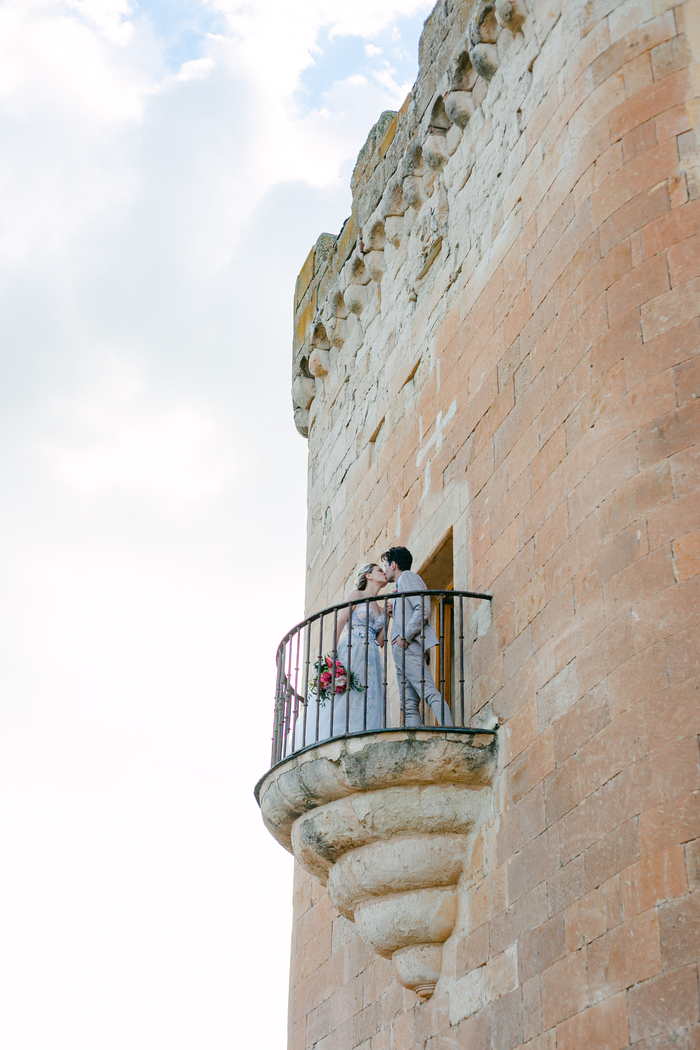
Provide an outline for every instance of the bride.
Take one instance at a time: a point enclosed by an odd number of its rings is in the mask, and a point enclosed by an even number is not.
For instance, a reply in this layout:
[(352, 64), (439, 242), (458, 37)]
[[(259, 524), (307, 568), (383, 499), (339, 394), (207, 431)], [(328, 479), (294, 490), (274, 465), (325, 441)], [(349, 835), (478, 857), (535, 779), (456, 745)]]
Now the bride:
[[(331, 703), (326, 701), (319, 725), (319, 737), (335, 736), (380, 728), (384, 718), (383, 662), (380, 650), (384, 646), (386, 625), (384, 615), (377, 600), (369, 600), (343, 609), (338, 616), (337, 629), (340, 639), (337, 646), (337, 661), (347, 670), (348, 686), (344, 693), (336, 694), (332, 706), (332, 732), (331, 727)], [(387, 583), (385, 572), (376, 564), (371, 563), (361, 566), (356, 578), (356, 586), (345, 600), (374, 599)]]
[[(288, 739), (286, 754), (321, 740), (361, 731), (381, 728), (385, 720), (382, 648), (384, 644), (386, 627), (384, 614), (375, 598), (388, 581), (384, 572), (375, 562), (360, 567), (355, 581), (356, 585), (345, 600), (370, 599), (339, 610), (336, 629), (337, 648), (336, 661), (345, 673), (346, 687), (343, 692), (334, 694), (332, 677), (323, 683), (320, 701), (317, 682), (311, 684), (305, 708), (298, 712), (293, 730)], [(327, 657), (332, 668), (332, 653)]]

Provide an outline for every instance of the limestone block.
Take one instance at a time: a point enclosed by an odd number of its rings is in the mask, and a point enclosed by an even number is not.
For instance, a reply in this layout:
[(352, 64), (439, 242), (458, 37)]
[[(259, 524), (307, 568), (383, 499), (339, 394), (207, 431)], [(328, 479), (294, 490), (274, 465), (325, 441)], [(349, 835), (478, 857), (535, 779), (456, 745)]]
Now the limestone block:
[(464, 835), (444, 835), (426, 834), (376, 842), (349, 851), (339, 858), (330, 871), (328, 885), (333, 901), (343, 914), (353, 913), (359, 903), (373, 896), (383, 896), (412, 889), (418, 889), (457, 884), (468, 845)]
[(496, 16), (500, 24), (512, 32), (515, 33), (521, 30), (527, 16), (527, 11), (521, 0), (496, 0), (495, 7)]
[[(420, 143), (414, 141), (408, 149), (404, 161), (404, 174), (407, 176), (419, 176), (423, 174), (425, 170), (425, 166), (423, 161), (422, 148)], [(404, 194), (405, 192), (405, 180), (404, 182)]]
[(482, 0), (477, 6), (469, 26), (468, 32), (470, 47), (470, 52), (475, 45), (482, 43), (496, 43), (499, 33), (499, 27), (496, 17), (495, 6), (493, 0)]
[(397, 979), (403, 986), (413, 990), (422, 998), (430, 998), (441, 973), (442, 961), (442, 944), (422, 944), (424, 945), (411, 946), (395, 951), (392, 958), (394, 970)]
[(434, 169), (426, 166), (426, 171), (421, 181), (423, 192), (428, 200), (432, 197), (436, 187), (436, 181), (442, 174), (442, 169)]
[(393, 246), (398, 248), (400, 246), (403, 234), (404, 221), (402, 216), (387, 216), (385, 223), (385, 233), (387, 241)]
[(317, 347), (311, 353), (308, 364), (309, 370), (313, 376), (323, 380), (330, 370), (330, 351)]
[(315, 383), (313, 379), (308, 377), (299, 375), (293, 382), (292, 391), (293, 403), (298, 407), (304, 410), (308, 409), (315, 395)]
[(329, 345), (340, 349), (347, 338), (347, 331), (345, 322), (349, 313), (345, 303), (343, 295), (337, 285), (329, 296), (329, 301), (321, 307), (326, 337)]
[[(363, 255), (358, 253), (350, 259), (346, 271), (349, 285), (355, 284), (362, 285), (369, 283), (370, 279), (369, 274), (367, 273)], [(346, 305), (347, 307), (347, 297), (345, 294)]]
[(391, 958), (395, 952), (410, 945), (421, 945), (442, 944), (452, 934), (457, 914), (457, 895), (454, 889), (431, 888), (424, 890), (413, 891), (362, 902), (355, 910), (355, 922), (365, 943), (381, 956)]
[(351, 313), (346, 322), (347, 335), (343, 347), (343, 352), (344, 358), (348, 361), (352, 360), (364, 344), (364, 332), (362, 322), (359, 316)]
[[(495, 735), (457, 734), (446, 730), (425, 732), (397, 729), (354, 739), (336, 739), (299, 754), (273, 769), (262, 778), (256, 790), (264, 822), (270, 833), (280, 841), (289, 842), (293, 824), (299, 817), (335, 800), (351, 797), (369, 806), (369, 796), (362, 797), (362, 792), (379, 792), (386, 788), (403, 789), (408, 786), (443, 791), (447, 785), (455, 786), (464, 785), (480, 791), (490, 785), (496, 761)], [(372, 813), (385, 812), (387, 797), (383, 796), (372, 804)], [(273, 797), (275, 801), (271, 810), (268, 803)], [(435, 798), (427, 793), (423, 798)]]
[(446, 112), (450, 119), (455, 124), (460, 128), (465, 128), (475, 109), (473, 99), (470, 91), (451, 91), (446, 95), (444, 100)]
[(432, 107), (429, 124), (429, 130), (447, 131), (450, 125), (450, 120), (445, 110), (443, 95), (439, 95)]
[(487, 43), (481, 43), (473, 46), (470, 54), (473, 65), (475, 69), (485, 80), (489, 81), (492, 79), (499, 67), (498, 52), (496, 45)]
[(422, 204), (427, 198), (422, 186), (422, 180), (415, 176), (410, 175), (403, 179), (403, 196), (405, 201), (408, 206), (419, 210)]
[(462, 129), (455, 124), (452, 123), (445, 136), (445, 147), (449, 157), (452, 157), (458, 148), (462, 137)]
[(352, 284), (347, 287), (344, 296), (346, 306), (349, 311), (359, 317), (365, 308), (366, 304), (366, 298), (364, 286), (359, 284)]
[(386, 269), (386, 264), (383, 250), (373, 250), (365, 254), (365, 264), (371, 279), (377, 282), (381, 282)]
[(308, 437), (309, 429), (309, 411), (297, 407), (294, 411), (294, 421), (297, 431), (304, 437)]
[(492, 0), (483, 0), (478, 5), (469, 26), (469, 38), (470, 46), (469, 51), (471, 62), (477, 73), (487, 81), (491, 80), (499, 67), (498, 51), (496, 45), (500, 28), (496, 18), (495, 7)]
[(434, 128), (430, 128), (427, 136), (423, 143), (422, 151), (424, 159), (428, 166), (434, 170), (441, 170), (449, 160), (449, 155), (446, 148), (445, 133)]
[(407, 208), (403, 198), (402, 183), (400, 179), (396, 178), (392, 178), (387, 185), (380, 204), (380, 213), (385, 222), (388, 217), (398, 216), (402, 216)]
[(365, 239), (365, 257), (364, 255), (365, 266), (367, 263), (367, 253), (374, 250), (383, 251), (386, 245), (385, 227), (384, 222), (379, 216), (375, 215), (370, 220), (367, 225), (367, 233)]
[(395, 730), (330, 741), (280, 763), (260, 783), (257, 792), (266, 826), (284, 847), (293, 851), (298, 863), (328, 887), (331, 900), (343, 915), (354, 920), (365, 943), (380, 955), (394, 959), (397, 978), (425, 998), (430, 996), (439, 977), (443, 943), (453, 933), (458, 907), (456, 887), (469, 854), (471, 838), (491, 811), (490, 782), (497, 763), (492, 735), (460, 734), (444, 729), (431, 731)]
[(343, 345), (347, 338), (347, 332), (346, 319), (338, 316), (332, 316), (326, 322), (326, 331), (330, 342), (333, 347), (340, 349)]
[(450, 66), (448, 73), (449, 94), (455, 91), (470, 91), (476, 78), (469, 55), (469, 40), (467, 35), (462, 42), (455, 57)]
[[(336, 287), (330, 298), (330, 308), (329, 317), (334, 317), (342, 319), (346, 319), (348, 315), (348, 310), (345, 304), (342, 291)], [(329, 326), (326, 323), (326, 328)]]
[(326, 878), (330, 866), (346, 852), (376, 841), (387, 840), (397, 835), (406, 836), (431, 833), (438, 835), (467, 833), (478, 820), (484, 803), (480, 791), (456, 785), (431, 785), (426, 787), (388, 788), (374, 791), (366, 795), (361, 793), (333, 801), (314, 809), (294, 822), (290, 843), (301, 864), (314, 875)]

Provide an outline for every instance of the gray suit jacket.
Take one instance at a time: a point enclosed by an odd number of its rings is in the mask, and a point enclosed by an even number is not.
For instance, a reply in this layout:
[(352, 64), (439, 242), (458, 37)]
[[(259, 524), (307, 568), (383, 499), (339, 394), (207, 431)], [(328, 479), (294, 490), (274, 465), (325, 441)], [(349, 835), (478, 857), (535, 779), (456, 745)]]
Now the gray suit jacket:
[[(425, 651), (440, 643), (435, 630), (429, 622), (431, 607), (430, 597), (423, 598), (416, 596), (403, 598), (397, 597), (403, 592), (427, 589), (425, 583), (417, 573), (407, 570), (402, 573), (397, 583), (396, 594), (393, 603), (393, 613), (391, 633), (392, 642), (398, 638), (405, 638), (410, 644), (408, 649), (420, 652), (421, 644), (421, 621), (425, 620), (424, 637)], [(405, 605), (405, 630), (403, 611)]]

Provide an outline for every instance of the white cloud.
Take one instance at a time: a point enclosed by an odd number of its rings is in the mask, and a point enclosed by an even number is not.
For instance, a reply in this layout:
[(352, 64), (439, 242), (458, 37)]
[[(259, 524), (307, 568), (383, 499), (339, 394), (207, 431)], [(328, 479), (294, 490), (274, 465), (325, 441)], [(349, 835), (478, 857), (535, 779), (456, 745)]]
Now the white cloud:
[(179, 396), (173, 404), (165, 403), (147, 389), (142, 365), (135, 361), (108, 354), (98, 360), (103, 370), (100, 376), (75, 391), (68, 401), (58, 401), (56, 411), (64, 439), (70, 433), (70, 443), (51, 445), (46, 450), (60, 480), (81, 491), (92, 493), (119, 491), (161, 499), (174, 509), (191, 501), (219, 494), (236, 476), (238, 463), (233, 453), (234, 435), (214, 415), (211, 406), (200, 406)]
[(150, 89), (148, 71), (144, 67), (143, 40), (135, 40), (134, 24), (124, 18), (129, 7), (120, 1), (56, 3), (49, 0), (9, 0), (0, 9), (0, 97), (7, 113), (17, 118), (69, 110), (74, 118), (108, 123), (138, 120), (142, 116), (144, 96)]
[(175, 74), (175, 78), (182, 82), (192, 80), (205, 78), (214, 67), (214, 60), (210, 57), (206, 58), (187, 61), (183, 64), (177, 74)]
[[(428, 2), (359, 0), (161, 2), (114, 0), (0, 0), (0, 330), (4, 333), (0, 398), (0, 695), (0, 833), (6, 854), (0, 979), (5, 992), (0, 1041), (13, 1050), (91, 1050), (252, 1046), (272, 1050), (284, 1045), (291, 887), (289, 861), (263, 829), (250, 791), (268, 761), (274, 654), (278, 638), (303, 615), (306, 447), (292, 427), (289, 390), (291, 301), (296, 273), (321, 229), (338, 230), (349, 208), (349, 173), (357, 152), (381, 110), (401, 104), (411, 76), (396, 59), (396, 19), (428, 13)], [(260, 1037), (258, 1018), (267, 1017), (267, 1041)]]

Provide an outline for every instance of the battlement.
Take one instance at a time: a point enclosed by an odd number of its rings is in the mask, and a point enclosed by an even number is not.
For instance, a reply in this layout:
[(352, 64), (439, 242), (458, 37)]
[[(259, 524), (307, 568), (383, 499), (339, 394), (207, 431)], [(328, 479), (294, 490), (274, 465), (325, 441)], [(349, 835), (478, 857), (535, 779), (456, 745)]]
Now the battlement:
[[(361, 150), (352, 176), (353, 208), (339, 235), (321, 234), (300, 272), (296, 285), (293, 363), (293, 396), (297, 428), (306, 436), (317, 410), (309, 412), (317, 392), (316, 379), (324, 380), (332, 364), (342, 371), (363, 346), (365, 330), (379, 314), (386, 320), (379, 287), (387, 267), (403, 244), (409, 246), (409, 265), (399, 265), (409, 303), (426, 287), (425, 276), (439, 250), (455, 262), (457, 228), (451, 229), (452, 243), (448, 239), (448, 211), (476, 167), (477, 176), (466, 193), (465, 207), (477, 212), (471, 223), (481, 222), (480, 252), (489, 252), (492, 231), (481, 213), (495, 216), (504, 203), (496, 180), (503, 175), (506, 125), (518, 110), (520, 96), (529, 93), (531, 108), (541, 98), (537, 88), (531, 91), (532, 69), (548, 36), (559, 19), (561, 3), (535, 4), (530, 16), (518, 0), (480, 1), (442, 0), (427, 19), (420, 43), (420, 75), (399, 113), (383, 112)], [(437, 187), (438, 195), (428, 209), (423, 208)], [(519, 128), (510, 130), (511, 139), (518, 139)], [(498, 219), (502, 225), (510, 215), (502, 212)], [(514, 198), (506, 202), (511, 211), (517, 203)]]

